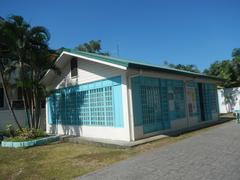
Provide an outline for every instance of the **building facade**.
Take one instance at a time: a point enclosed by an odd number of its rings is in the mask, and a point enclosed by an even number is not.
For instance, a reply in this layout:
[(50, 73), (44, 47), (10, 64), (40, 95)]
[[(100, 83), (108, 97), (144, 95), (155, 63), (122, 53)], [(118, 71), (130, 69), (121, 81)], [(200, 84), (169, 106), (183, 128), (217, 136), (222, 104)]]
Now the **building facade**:
[(56, 61), (56, 65), (60, 68), (62, 72), (60, 76), (56, 75), (53, 71), (48, 71), (42, 81), (51, 92), (46, 101), (46, 128), (48, 133), (76, 135), (87, 137), (128, 141), (132, 141), (159, 134), (163, 134), (178, 130), (195, 127), (208, 122), (218, 120), (218, 105), (216, 84), (220, 81), (217, 78), (179, 70), (129, 61), (72, 50), (64, 50)]

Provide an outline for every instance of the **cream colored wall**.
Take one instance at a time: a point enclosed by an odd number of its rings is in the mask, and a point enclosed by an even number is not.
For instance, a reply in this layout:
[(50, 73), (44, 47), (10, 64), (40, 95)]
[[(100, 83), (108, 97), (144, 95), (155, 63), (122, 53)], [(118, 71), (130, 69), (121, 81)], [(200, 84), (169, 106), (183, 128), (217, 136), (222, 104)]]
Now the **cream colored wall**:
[[(131, 127), (131, 130), (135, 136), (131, 139), (135, 140), (151, 136), (158, 134), (162, 134), (171, 132), (172, 131), (176, 131), (181, 129), (188, 128), (200, 125), (200, 124), (209, 123), (207, 122), (199, 122), (198, 118), (197, 116), (189, 117), (188, 116), (188, 110), (186, 106), (186, 118), (176, 119), (172, 121), (171, 122), (171, 128), (170, 130), (166, 130), (145, 134), (144, 134), (143, 130), (143, 126), (134, 126), (134, 120), (132, 107), (131, 84), (131, 78), (137, 76), (141, 75), (142, 76), (153, 77), (165, 79), (176, 80), (181, 80), (185, 82), (185, 85), (188, 81), (192, 81), (204, 83), (217, 83), (215, 82), (217, 81), (198, 78), (194, 78), (181, 75), (177, 75), (169, 73), (140, 70), (136, 70), (130, 69), (132, 70), (128, 70), (127, 74), (129, 86), (128, 91), (128, 99), (129, 103), (131, 106), (129, 109), (129, 115)], [(214, 120), (212, 121), (217, 121), (218, 119), (218, 113), (216, 113), (213, 118)], [(185, 91), (185, 96), (186, 94), (186, 89)]]

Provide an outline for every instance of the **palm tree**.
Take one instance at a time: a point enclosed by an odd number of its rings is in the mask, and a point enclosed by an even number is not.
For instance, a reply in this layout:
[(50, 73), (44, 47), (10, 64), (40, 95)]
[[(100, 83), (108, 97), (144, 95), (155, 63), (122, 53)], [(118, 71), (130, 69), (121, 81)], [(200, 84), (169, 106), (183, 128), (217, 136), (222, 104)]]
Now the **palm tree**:
[(56, 69), (52, 60), (52, 53), (53, 51), (48, 48), (48, 43), (50, 36), (46, 28), (39, 26), (32, 27), (27, 23), (24, 20), (21, 16), (12, 16), (3, 21), (1, 28), (1, 39), (5, 44), (8, 50), (5, 55), (11, 60), (11, 62), (8, 67), (8, 71), (7, 72), (11, 75), (14, 71), (16, 82), (16, 86), (21, 87), (22, 91), (22, 99), (24, 103), (24, 107), (28, 121), (29, 128), (40, 128), (41, 101), (45, 98), (45, 88), (40, 83), (41, 78), (46, 72), (49, 68)]
[(12, 115), (15, 122), (20, 130), (22, 130), (22, 128), (18, 120), (10, 102), (10, 100), (7, 89), (7, 84), (6, 80), (4, 76), (4, 72), (6, 68), (5, 69), (6, 61), (7, 63), (9, 59), (3, 56), (9, 51), (9, 50), (4, 43), (5, 36), (3, 32), (3, 26), (5, 22), (5, 21), (1, 16), (0, 19), (0, 77), (2, 81), (2, 86), (4, 93), (7, 104), (10, 111)]

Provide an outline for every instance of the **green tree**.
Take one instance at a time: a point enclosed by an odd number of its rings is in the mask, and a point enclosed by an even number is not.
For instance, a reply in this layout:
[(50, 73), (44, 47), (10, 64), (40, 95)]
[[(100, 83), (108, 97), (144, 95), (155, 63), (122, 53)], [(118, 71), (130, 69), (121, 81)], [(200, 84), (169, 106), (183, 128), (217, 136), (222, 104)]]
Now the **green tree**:
[(87, 52), (94, 53), (102, 55), (109, 56), (109, 53), (107, 52), (102, 52), (101, 44), (101, 40), (92, 40), (86, 43), (82, 44), (81, 44), (75, 49), (77, 49), (81, 51)]
[(41, 105), (41, 101), (45, 99), (45, 87), (41, 85), (40, 81), (43, 76), (49, 68), (55, 69), (52, 53), (48, 46), (48, 42), (50, 38), (50, 35), (45, 27), (39, 26), (32, 27), (27, 23), (24, 20), (21, 16), (11, 16), (6, 19), (1, 18), (2, 20), (0, 26), (0, 39), (5, 48), (4, 57), (8, 60), (5, 66), (5, 73), (9, 74), (10, 80), (15, 79), (14, 83), (16, 87), (20, 87), (22, 90), (22, 98), (24, 103), (24, 107), (28, 121), (29, 128), (39, 128), (40, 126)]
[(204, 70), (204, 73), (211, 76), (215, 76), (221, 78), (226, 80), (222, 83), (222, 86), (226, 87), (230, 87), (234, 84), (236, 83), (236, 77), (233, 69), (233, 65), (231, 60), (224, 60), (220, 61), (215, 61), (215, 62), (211, 64), (209, 68)]
[(188, 71), (198, 73), (200, 73), (200, 71), (197, 67), (197, 66), (192, 64), (188, 65), (179, 64), (175, 65), (176, 64), (170, 64), (166, 61), (165, 60), (164, 65), (165, 65), (171, 68), (179, 69), (180, 70)]
[(240, 85), (240, 48), (234, 48), (232, 52), (232, 59), (230, 60), (215, 61), (214, 63), (210, 65), (210, 67), (204, 70), (204, 73), (208, 75), (217, 76), (217, 77), (225, 79), (225, 80), (222, 84), (223, 87), (235, 87)]
[(234, 48), (232, 52), (232, 57), (234, 58), (235, 57), (239, 57), (240, 55), (240, 48)]
[(240, 81), (240, 48), (235, 48), (234, 50), (233, 48), (232, 55), (232, 62), (233, 72), (235, 76), (235, 79), (234, 79), (239, 85)]

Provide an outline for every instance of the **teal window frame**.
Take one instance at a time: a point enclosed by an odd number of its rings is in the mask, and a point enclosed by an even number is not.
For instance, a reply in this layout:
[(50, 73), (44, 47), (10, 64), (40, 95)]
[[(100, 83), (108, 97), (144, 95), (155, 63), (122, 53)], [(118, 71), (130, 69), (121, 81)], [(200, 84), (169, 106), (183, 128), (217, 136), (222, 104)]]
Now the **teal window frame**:
[(123, 127), (123, 116), (122, 95), (122, 91), (121, 76), (118, 76), (102, 80), (64, 88), (56, 90), (47, 98), (48, 108), (48, 123), (51, 124), (74, 125), (99, 126), (118, 127)]

